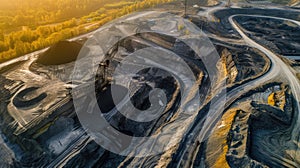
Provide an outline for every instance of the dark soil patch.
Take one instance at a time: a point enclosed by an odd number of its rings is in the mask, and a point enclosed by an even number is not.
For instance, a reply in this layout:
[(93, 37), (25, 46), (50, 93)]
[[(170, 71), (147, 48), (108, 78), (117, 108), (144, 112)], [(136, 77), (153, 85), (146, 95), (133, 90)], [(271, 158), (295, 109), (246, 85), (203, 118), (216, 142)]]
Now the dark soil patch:
[[(106, 113), (113, 109), (118, 103), (120, 103), (128, 92), (128, 91), (125, 87), (118, 85), (108, 85), (105, 89), (99, 92), (97, 92), (97, 97), (98, 105), (102, 113)], [(113, 97), (112, 92), (113, 89), (114, 93), (119, 93), (118, 96)]]
[(83, 45), (75, 41), (61, 41), (52, 46), (44, 53), (38, 58), (37, 62), (44, 65), (59, 65), (68, 63), (76, 60), (79, 53)]

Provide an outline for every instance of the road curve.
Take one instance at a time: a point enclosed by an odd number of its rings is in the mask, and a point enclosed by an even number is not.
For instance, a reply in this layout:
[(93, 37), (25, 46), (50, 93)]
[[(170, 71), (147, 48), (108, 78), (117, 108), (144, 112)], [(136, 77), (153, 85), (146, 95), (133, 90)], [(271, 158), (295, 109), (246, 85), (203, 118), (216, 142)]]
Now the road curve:
[[(295, 143), (293, 141), (299, 142), (300, 141), (299, 137), (300, 125), (300, 104), (299, 106), (300, 86), (299, 81), (296, 77), (294, 73), (292, 71), (291, 67), (287, 66), (277, 55), (270, 51), (269, 50), (248, 37), (241, 29), (238, 25), (233, 19), (233, 18), (238, 15), (234, 15), (229, 18), (229, 21), (233, 27), (242, 37), (248, 45), (258, 49), (267, 55), (272, 62), (271, 72), (276, 71), (277, 73), (281, 72), (283, 78), (284, 76), (288, 81), (290, 87), (294, 97), (297, 101), (296, 108), (294, 108), (295, 112), (296, 122), (295, 121), (296, 124), (293, 129), (292, 133), (291, 143)], [(295, 158), (296, 158), (300, 155), (299, 146), (296, 146), (299, 148), (296, 150), (296, 154)], [(299, 25), (300, 27), (300, 23), (296, 21), (292, 21), (295, 23)], [(287, 20), (291, 21), (293, 20), (287, 19), (282, 18), (280, 19)], [(269, 18), (274, 18), (279, 19), (281, 18), (271, 17)], [(253, 16), (258, 17), (257, 14)]]
[[(242, 16), (240, 15), (234, 15), (229, 17), (229, 21), (233, 28), (239, 33), (246, 44), (261, 51), (269, 58), (271, 62), (271, 66), (268, 72), (258, 78), (250, 81), (235, 88), (223, 95), (223, 97), (219, 98), (210, 105), (210, 111), (204, 118), (206, 119), (199, 119), (204, 115), (199, 114), (190, 128), (182, 142), (180, 143), (179, 152), (173, 159), (179, 168), (183, 164), (185, 164), (183, 158), (187, 155), (189, 151), (195, 151), (190, 149), (196, 147), (194, 146), (187, 147), (186, 148), (187, 144), (191, 144), (196, 141), (203, 142), (207, 136), (212, 130), (216, 124), (224, 111), (224, 107), (220, 107), (221, 101), (226, 100), (226, 106), (230, 106), (233, 102), (244, 94), (259, 86), (264, 84), (279, 76), (286, 77), (291, 89), (294, 96), (297, 101), (297, 108), (293, 109), (298, 111), (295, 112), (297, 118), (295, 126), (292, 133), (292, 138), (290, 143), (294, 143), (293, 141), (299, 142), (300, 140), (298, 135), (300, 130), (300, 116), (299, 105), (300, 85), (298, 80), (293, 73), (290, 67), (283, 62), (278, 56), (261, 45), (257, 43), (248, 37), (241, 29), (238, 25), (233, 19), (236, 16)], [(300, 22), (289, 19), (280, 18), (274, 17), (269, 17), (267, 18), (280, 19), (287, 20), (297, 24), (300, 26)], [(300, 154), (299, 150), (297, 150), (295, 158), (299, 156)], [(268, 17), (266, 16), (259, 16), (255, 15), (255, 17)], [(223, 91), (227, 89), (225, 87)]]

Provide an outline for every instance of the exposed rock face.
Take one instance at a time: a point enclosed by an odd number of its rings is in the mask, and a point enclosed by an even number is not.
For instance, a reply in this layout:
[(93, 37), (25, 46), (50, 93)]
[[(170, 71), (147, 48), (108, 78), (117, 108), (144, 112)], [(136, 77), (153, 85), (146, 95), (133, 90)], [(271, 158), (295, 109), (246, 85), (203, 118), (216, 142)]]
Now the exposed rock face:
[[(250, 98), (252, 102), (246, 99), (240, 101), (224, 114), (222, 118), (216, 126), (214, 131), (207, 142), (206, 153), (207, 164), (211, 167), (219, 166), (217, 164), (228, 165), (231, 167), (244, 167), (248, 165), (251, 165), (259, 167), (275, 167), (280, 165), (291, 166), (297, 166), (289, 160), (288, 154), (285, 148), (293, 148), (292, 146), (288, 146), (276, 149), (273, 147), (278, 143), (284, 143), (287, 145), (290, 143), (284, 138), (280, 138), (283, 134), (287, 137), (286, 131), (293, 125), (290, 117), (292, 115), (290, 110), (293, 105), (289, 103), (285, 104), (285, 109), (281, 110), (277, 107), (269, 105), (266, 96), (274, 91), (279, 92), (278, 85), (272, 87), (266, 86), (268, 89), (263, 92), (256, 93)], [(292, 100), (286, 89), (284, 98), (288, 103)], [(253, 102), (254, 99), (261, 103)], [(263, 145), (265, 149), (260, 149)], [(261, 101), (260, 97), (265, 99)], [(275, 156), (279, 156), (276, 158), (272, 158)], [(272, 150), (267, 147), (268, 145)], [(225, 131), (229, 129), (231, 131)]]
[(214, 134), (208, 138), (206, 151), (205, 153), (208, 167), (229, 167), (229, 165), (226, 159), (226, 156), (228, 152), (228, 133), (233, 126), (231, 125), (234, 121), (234, 118), (237, 114), (238, 110), (236, 109), (231, 109), (223, 115), (222, 119), (220, 120), (216, 126)]
[(258, 41), (264, 45), (282, 55), (299, 55), (300, 53), (297, 42), (298, 38), (298, 33), (300, 30), (299, 26), (295, 23), (287, 20), (273, 19), (261, 17), (256, 18), (258, 17), (244, 16), (246, 17), (236, 17), (237, 21), (248, 31), (251, 36), (257, 38), (257, 42)]
[(231, 85), (237, 83), (242, 83), (248, 80), (250, 80), (256, 78), (268, 70), (270, 66), (270, 62), (267, 58), (266, 56), (254, 49), (248, 48), (244, 46), (230, 46), (232, 47), (226, 46), (226, 47), (220, 44), (219, 45), (215, 45), (221, 58), (219, 64), (218, 63), (220, 74), (220, 80), (226, 78), (227, 82), (227, 84)]
[[(298, 154), (299, 150), (297, 114), (297, 96), (293, 92), (293, 88), (287, 77), (279, 73), (272, 78), (267, 76), (276, 68), (272, 59), (256, 47), (250, 47), (233, 29), (227, 20), (229, 16), (239, 13), (250, 13), (240, 9), (227, 9), (216, 12), (220, 22), (210, 22), (194, 15), (192, 21), (209, 35), (209, 39), (197, 28), (191, 24), (168, 14), (158, 14), (149, 12), (136, 14), (103, 27), (95, 37), (107, 37), (97, 43), (92, 39), (83, 46), (94, 50), (81, 50), (84, 54), (102, 57), (100, 62), (77, 57), (82, 45), (77, 42), (59, 42), (37, 58), (33, 57), (1, 69), (0, 82), (0, 166), (7, 167), (283, 167), (299, 167), (300, 159)], [(100, 140), (105, 144), (111, 144), (112, 149), (122, 152), (115, 153), (99, 142), (82, 121), (80, 117), (80, 112), (91, 112), (96, 118), (88, 118), (93, 125), (100, 126), (102, 133), (114, 128), (116, 134), (131, 137), (126, 139), (102, 136)], [(145, 148), (138, 150), (144, 142), (135, 140), (140, 137), (155, 137), (155, 141)], [(196, 36), (201, 43), (194, 43), (204, 54), (197, 54), (193, 45), (186, 44), (183, 39), (192, 39)], [(133, 144), (137, 150), (125, 155), (120, 155)], [(152, 155), (137, 157), (135, 152), (146, 154), (156, 151), (162, 151)], [(152, 120), (139, 122), (140, 119), (157, 115), (159, 110), (158, 116)], [(77, 113), (75, 101), (81, 101), (79, 109), (83, 110)], [(75, 68), (88, 65), (93, 68), (80, 70)], [(273, 21), (254, 19), (267, 24)], [(95, 68), (95, 76), (87, 73)], [(242, 18), (240, 22), (249, 22), (248, 18)], [(220, 59), (212, 60), (215, 53)], [(185, 65), (189, 69), (188, 73), (184, 70)], [(121, 38), (125, 31), (127, 38)], [(209, 43), (217, 50), (211, 50)], [(289, 65), (289, 61), (285, 60), (284, 65)], [(258, 13), (265, 11), (252, 9)], [(170, 53), (174, 53), (175, 57), (170, 57)], [(100, 115), (104, 120), (97, 120)], [(290, 17), (296, 16), (294, 11)], [(142, 32), (150, 29), (155, 31)], [(101, 110), (95, 112), (95, 107)], [(155, 106), (158, 110), (151, 110)], [(224, 107), (219, 109), (223, 102)]]
[(298, 0), (291, 0), (289, 3), (290, 6), (295, 6), (299, 5), (300, 1)]
[(226, 71), (225, 71), (224, 75), (228, 77), (228, 82), (230, 83), (234, 83), (238, 74), (238, 72), (237, 68), (235, 64), (235, 62), (232, 57), (232, 55), (226, 48), (222, 51), (221, 56), (223, 60), (223, 62), (221, 63), (225, 64)]

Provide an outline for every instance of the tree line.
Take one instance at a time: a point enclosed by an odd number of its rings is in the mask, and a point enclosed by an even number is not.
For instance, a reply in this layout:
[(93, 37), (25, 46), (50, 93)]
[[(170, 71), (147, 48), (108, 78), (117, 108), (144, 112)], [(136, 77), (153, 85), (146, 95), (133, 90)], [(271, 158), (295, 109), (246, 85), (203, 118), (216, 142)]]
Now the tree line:
[(96, 29), (106, 23), (114, 19), (119, 17), (133, 12), (139, 10), (151, 7), (163, 3), (171, 2), (173, 0), (144, 0), (140, 1), (136, 1), (133, 3), (123, 2), (119, 2), (110, 5), (108, 9), (104, 7), (101, 7), (94, 11), (89, 14), (79, 18), (72, 18), (66, 21), (58, 23), (46, 25), (41, 25), (34, 28), (29, 27), (31, 26), (23, 26), (23, 29), (19, 31), (16, 31), (6, 34), (0, 28), (0, 62), (6, 61), (13, 58), (35, 51), (46, 47), (54, 44), (61, 40), (63, 40), (83, 34), (91, 31)]
[(44, 25), (54, 23), (65, 21), (73, 17), (77, 18), (88, 14), (102, 7), (106, 4), (119, 2), (116, 0), (9, 0), (11, 1), (4, 0), (0, 0), (0, 28), (9, 31), (13, 31), (21, 26), (27, 26), (33, 28), (40, 25)]

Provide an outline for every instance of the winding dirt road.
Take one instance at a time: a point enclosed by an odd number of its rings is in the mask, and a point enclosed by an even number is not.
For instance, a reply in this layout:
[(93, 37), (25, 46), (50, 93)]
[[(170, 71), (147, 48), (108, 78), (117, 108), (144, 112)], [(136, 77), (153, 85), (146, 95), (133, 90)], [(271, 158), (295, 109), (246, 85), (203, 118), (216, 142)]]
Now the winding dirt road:
[[(271, 66), (268, 72), (258, 78), (237, 87), (233, 89), (225, 94), (219, 94), (224, 96), (216, 99), (218, 100), (211, 102), (210, 108), (208, 113), (203, 118), (203, 114), (199, 114), (187, 133), (180, 145), (178, 155), (177, 153), (173, 159), (175, 164), (176, 162), (177, 167), (186, 166), (192, 166), (187, 164), (183, 158), (189, 157), (191, 151), (195, 151), (197, 146), (192, 143), (197, 141), (201, 142), (205, 141), (207, 137), (217, 123), (223, 112), (225, 108), (229, 106), (236, 100), (244, 94), (276, 78), (279, 76), (287, 81), (290, 87), (294, 97), (297, 101), (296, 108), (294, 108), (295, 112), (295, 123), (290, 141), (285, 143), (295, 147), (295, 143), (300, 141), (299, 133), (300, 129), (300, 106), (299, 102), (300, 90), (300, 86), (299, 81), (296, 77), (291, 68), (283, 62), (281, 58), (268, 49), (257, 43), (246, 35), (237, 23), (235, 22), (234, 17), (239, 16), (249, 16), (269, 18), (276, 19), (280, 19), (293, 22), (300, 26), (300, 22), (294, 20), (282, 18), (265, 16), (253, 15), (237, 15), (239, 14), (229, 17), (229, 21), (231, 25), (240, 35), (246, 44), (249, 46), (257, 49), (264, 53), (269, 58), (271, 62)], [(296, 145), (296, 150), (294, 158), (299, 158), (300, 154), (299, 146)], [(224, 104), (224, 99), (226, 99), (225, 107), (218, 105), (220, 104)], [(226, 90), (226, 88), (222, 91)]]

